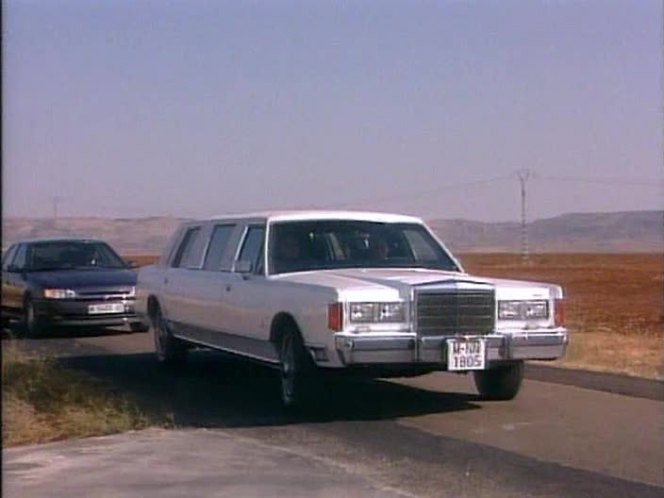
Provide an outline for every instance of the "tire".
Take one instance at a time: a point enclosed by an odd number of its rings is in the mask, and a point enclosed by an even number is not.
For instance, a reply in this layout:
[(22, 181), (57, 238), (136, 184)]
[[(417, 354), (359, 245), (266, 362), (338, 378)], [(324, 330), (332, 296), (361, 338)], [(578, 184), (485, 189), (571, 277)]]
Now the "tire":
[(137, 333), (140, 332), (146, 332), (150, 330), (150, 326), (145, 324), (141, 322), (136, 322), (134, 323), (130, 323), (130, 328), (131, 332)]
[(313, 397), (317, 379), (316, 367), (304, 346), (301, 336), (295, 327), (291, 326), (282, 334), (279, 346), (281, 397), (283, 405), (287, 408), (301, 408), (307, 406)]
[(41, 317), (37, 316), (33, 302), (30, 297), (26, 297), (24, 301), (23, 312), (23, 318), (19, 328), (21, 335), (27, 338), (35, 339), (41, 337), (44, 333), (46, 326), (45, 320)]
[(497, 367), (487, 370), (473, 372), (476, 387), (482, 398), (488, 400), (510, 400), (515, 398), (520, 389), (524, 375), (524, 361), (520, 361)]
[(168, 367), (175, 367), (183, 365), (187, 358), (187, 348), (180, 340), (173, 336), (164, 320), (160, 309), (158, 307), (151, 317), (151, 321), (156, 358), (158, 363)]
[(1, 317), (1, 324), (3, 331), (5, 330), (9, 330), (11, 325), (11, 322), (6, 310), (2, 308)]

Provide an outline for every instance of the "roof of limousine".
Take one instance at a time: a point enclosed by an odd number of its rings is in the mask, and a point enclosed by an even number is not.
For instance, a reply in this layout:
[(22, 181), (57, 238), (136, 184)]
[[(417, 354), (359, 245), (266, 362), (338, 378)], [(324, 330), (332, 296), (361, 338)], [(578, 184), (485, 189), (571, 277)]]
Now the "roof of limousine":
[(347, 220), (368, 221), (390, 223), (419, 223), (422, 219), (412, 216), (378, 212), (356, 211), (330, 210), (290, 210), (286, 211), (266, 211), (240, 214), (220, 215), (204, 219), (207, 220), (248, 219), (264, 219), (271, 222), (286, 221), (332, 220)]

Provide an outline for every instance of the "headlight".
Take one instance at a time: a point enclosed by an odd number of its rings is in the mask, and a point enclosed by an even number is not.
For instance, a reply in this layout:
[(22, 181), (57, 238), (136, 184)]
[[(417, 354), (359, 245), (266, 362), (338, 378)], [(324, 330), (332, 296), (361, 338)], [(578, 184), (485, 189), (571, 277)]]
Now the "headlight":
[(45, 298), (52, 299), (63, 299), (72, 298), (76, 297), (76, 291), (69, 289), (44, 289), (43, 294)]
[(549, 316), (549, 310), (548, 301), (544, 300), (530, 300), (526, 301), (499, 301), (498, 310), (498, 318), (504, 320), (520, 320), (543, 319), (547, 319)]
[(403, 303), (351, 303), (349, 309), (349, 318), (351, 323), (400, 323), (405, 321), (405, 308)]

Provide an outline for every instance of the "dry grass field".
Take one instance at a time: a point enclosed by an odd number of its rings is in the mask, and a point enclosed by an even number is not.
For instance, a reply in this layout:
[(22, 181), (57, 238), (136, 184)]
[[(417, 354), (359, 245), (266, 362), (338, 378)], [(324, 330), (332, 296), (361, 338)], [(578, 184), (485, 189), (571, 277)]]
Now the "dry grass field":
[(157, 425), (166, 426), (168, 422), (152, 414), (147, 414), (142, 411), (137, 400), (118, 394), (110, 385), (83, 372), (60, 367), (53, 359), (22, 352), (12, 344), (3, 342), (2, 353), (2, 441), (5, 446), (40, 443), (62, 439), (115, 433)]
[(549, 282), (563, 285), (566, 298), (565, 308), (566, 324), (571, 333), (571, 343), (565, 358), (557, 362), (559, 366), (617, 372), (653, 378), (664, 378), (662, 350), (664, 345), (663, 282), (664, 258), (657, 254), (532, 254), (530, 264), (524, 265), (517, 254), (464, 254), (459, 257), (468, 272), (489, 276)]

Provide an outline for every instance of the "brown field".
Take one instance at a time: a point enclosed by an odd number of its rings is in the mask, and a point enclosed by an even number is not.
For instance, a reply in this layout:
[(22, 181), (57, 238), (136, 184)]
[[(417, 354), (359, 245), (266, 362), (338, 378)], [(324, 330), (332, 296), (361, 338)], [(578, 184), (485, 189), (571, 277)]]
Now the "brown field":
[(530, 264), (524, 265), (517, 254), (463, 254), (460, 258), (468, 272), (489, 276), (531, 280), (555, 283), (563, 286), (566, 299), (565, 308), (566, 324), (571, 334), (571, 343), (565, 358), (555, 363), (561, 366), (624, 373), (654, 378), (663, 378), (662, 357), (664, 332), (663, 295), (663, 279), (664, 259), (659, 254), (537, 254), (531, 256)]
[[(467, 253), (459, 257), (468, 272), (485, 276), (542, 281), (563, 285), (566, 298), (565, 309), (566, 323), (572, 338), (565, 358), (555, 364), (565, 367), (617, 372), (653, 378), (664, 378), (662, 359), (664, 333), (663, 292), (664, 257), (657, 254), (532, 254), (528, 265), (524, 265), (518, 254), (483, 254)], [(156, 256), (130, 256), (138, 265), (153, 263)]]

